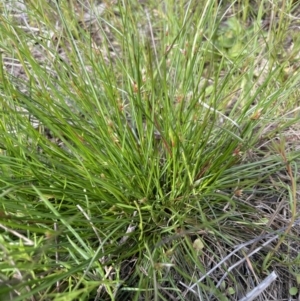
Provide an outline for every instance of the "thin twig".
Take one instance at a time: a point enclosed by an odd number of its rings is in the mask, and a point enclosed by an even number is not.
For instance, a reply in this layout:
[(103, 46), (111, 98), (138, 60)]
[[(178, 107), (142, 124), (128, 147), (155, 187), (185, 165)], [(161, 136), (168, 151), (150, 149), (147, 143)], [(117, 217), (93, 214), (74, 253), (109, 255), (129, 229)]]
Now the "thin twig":
[(21, 239), (24, 241), (26, 245), (32, 245), (30, 246), (34, 245), (34, 242), (31, 240), (27, 238), (21, 234), (1, 224), (0, 223), (0, 228), (1, 228)]
[[(266, 234), (253, 239), (245, 243), (243, 243), (239, 245), (229, 254), (224, 258), (215, 266), (210, 270), (191, 286), (188, 286), (182, 282), (179, 283), (182, 285), (188, 290), (196, 294), (194, 288), (208, 276), (211, 274), (225, 262), (236, 253), (245, 247), (254, 243), (260, 240), (269, 238), (269, 240), (256, 249), (247, 256), (249, 257), (256, 253), (262, 248), (274, 240), (278, 238), (279, 234), (285, 231), (289, 226), (281, 228), (273, 233)], [(240, 264), (247, 259), (243, 258), (231, 267), (230, 267), (228, 271), (217, 284), (217, 288), (220, 285), (223, 280), (233, 268)], [(294, 226), (300, 223), (300, 219), (299, 219), (294, 222), (293, 226)], [(275, 236), (273, 234), (277, 233)]]
[(238, 301), (251, 301), (253, 300), (265, 290), (277, 277), (277, 274), (273, 271), (269, 276), (265, 278), (262, 282), (251, 291), (250, 292), (246, 294), (247, 295)]
[[(104, 253), (103, 244), (101, 239), (99, 235), (97, 230), (94, 225), (90, 219), (90, 218), (86, 212), (84, 211), (80, 205), (77, 205), (77, 207), (82, 213), (89, 222), (92, 228), (98, 239), (100, 247), (101, 245), (102, 247), (103, 255)], [(105, 259), (105, 257), (102, 257), (100, 260), (101, 263), (104, 263)]]
[[(55, 240), (54, 238), (55, 244), (55, 260), (57, 265), (59, 265), (59, 261), (60, 261), (58, 249), (59, 243), (58, 235), (55, 235)], [(56, 283), (56, 289), (59, 294), (60, 291), (60, 281), (59, 279)], [(58, 225), (56, 221), (53, 226), (55, 233), (58, 233)]]
[(160, 72), (158, 57), (157, 50), (156, 51), (156, 46), (154, 37), (152, 25), (150, 19), (149, 13), (146, 9), (147, 22), (148, 21), (150, 33), (152, 42), (155, 55), (156, 62), (158, 69), (158, 71), (161, 78), (162, 76)]

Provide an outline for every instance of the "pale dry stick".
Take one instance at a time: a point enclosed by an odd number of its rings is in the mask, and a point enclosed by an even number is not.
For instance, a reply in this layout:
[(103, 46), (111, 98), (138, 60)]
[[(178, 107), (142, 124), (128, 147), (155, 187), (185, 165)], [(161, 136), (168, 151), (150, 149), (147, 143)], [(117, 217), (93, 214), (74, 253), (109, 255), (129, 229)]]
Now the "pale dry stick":
[[(19, 280), (23, 280), (23, 276), (21, 272), (17, 267), (15, 263), (12, 258), (8, 255), (8, 251), (7, 250), (4, 246), (0, 244), (0, 250), (1, 248), (4, 254), (5, 254), (10, 265), (16, 268), (16, 271), (17, 277), (13, 277)], [(4, 259), (4, 255), (2, 259), (3, 261)]]
[(102, 244), (101, 238), (100, 237), (94, 225), (91, 221), (89, 216), (87, 214), (82, 208), (80, 205), (75, 206), (78, 208), (89, 222), (92, 227), (92, 228), (96, 235), (98, 239), (100, 244)]
[[(59, 259), (60, 261), (58, 249), (59, 244), (58, 235), (55, 235), (55, 240), (54, 238), (56, 250), (55, 251), (55, 261), (58, 266), (59, 264)], [(60, 281), (59, 279), (56, 283), (56, 289), (59, 294), (60, 292)], [(58, 224), (55, 222), (53, 226), (55, 232), (58, 233)]]
[[(234, 264), (226, 271), (222, 277), (218, 282), (216, 286), (217, 289), (220, 285), (221, 285), (224, 280), (232, 270), (245, 261), (247, 261), (245, 260), (261, 250), (263, 247), (267, 245), (273, 241), (278, 238), (278, 234), (271, 238), (259, 247), (257, 248), (245, 257), (241, 259)], [(235, 253), (237, 250), (236, 248), (236, 250), (232, 252), (227, 256), (218, 264), (212, 269), (202, 277), (194, 284), (189, 288), (188, 287), (184, 285), (187, 289), (191, 291), (195, 294), (197, 293), (193, 290), (193, 289), (196, 284), (201, 282), (205, 277), (218, 267), (222, 263)], [(209, 300), (212, 296), (210, 294)], [(240, 249), (240, 248), (241, 247), (237, 248)], [(181, 283), (182, 285), (184, 284), (182, 283)]]
[(88, 24), (90, 24), (93, 22), (97, 21), (97, 17), (98, 18), (103, 15), (103, 14), (106, 9), (106, 4), (104, 3), (103, 3), (96, 5), (97, 4), (92, 5), (88, 8), (88, 12), (85, 12), (83, 16), (83, 21)]
[[(76, 206), (82, 213), (89, 222), (98, 239), (100, 245), (103, 253), (104, 253), (104, 249), (102, 243), (102, 241), (94, 225), (90, 219), (90, 218), (86, 212), (84, 211), (80, 205), (76, 205)], [(108, 279), (107, 278), (111, 272), (113, 268), (114, 267), (109, 267), (109, 269), (106, 265), (104, 268), (106, 273), (104, 277), (104, 279)], [(100, 291), (106, 286), (103, 284), (101, 284), (98, 289)], [(105, 259), (104, 255), (100, 260), (100, 261), (103, 265), (105, 261)]]
[(253, 300), (259, 295), (277, 278), (277, 274), (273, 271), (269, 276), (265, 278), (262, 282), (251, 291), (250, 292), (246, 294), (247, 295), (238, 301), (251, 301)]
[[(212, 273), (231, 257), (236, 253), (245, 247), (254, 243), (262, 239), (266, 239), (272, 236), (276, 233), (275, 237), (271, 237), (270, 239), (271, 241), (277, 239), (279, 234), (286, 230), (287, 227), (284, 227), (272, 233), (270, 233), (253, 239), (245, 243), (243, 243), (239, 245), (229, 254), (224, 258), (215, 266), (210, 270), (191, 286), (190, 287), (180, 281), (181, 286), (182, 285), (188, 290), (194, 293), (195, 293), (194, 288), (196, 286)], [(269, 243), (269, 241), (268, 241), (263, 244), (263, 245), (252, 252), (252, 253), (248, 254), (248, 258), (249, 257), (255, 253), (257, 249), (260, 249)], [(300, 219), (299, 219), (294, 222), (293, 226), (300, 224)], [(241, 261), (242, 262), (246, 260), (245, 258), (239, 261)], [(218, 286), (221, 282), (219, 281)], [(222, 280), (223, 282), (223, 278), (222, 276)]]
[[(57, 249), (55, 253), (55, 258), (56, 264), (59, 264), (59, 255), (57, 251)], [(58, 233), (58, 224), (55, 222), (53, 227), (55, 232)], [(55, 236), (55, 245), (58, 246), (59, 244), (58, 236), (56, 234)]]
[[(7, 257), (9, 264), (15, 268), (16, 272), (14, 275), (12, 280), (5, 283), (3, 284), (5, 285), (11, 289), (12, 289), (15, 294), (19, 296), (22, 294), (14, 288), (13, 285), (15, 284), (19, 284), (24, 278), (21, 272), (14, 261), (9, 255), (8, 257), (8, 253), (4, 246), (0, 244), (0, 247)], [(26, 285), (25, 287), (28, 292), (30, 292), (30, 287)], [(31, 300), (33, 301), (37, 301), (36, 300), (34, 296), (31, 296)], [(4, 282), (0, 280), (0, 283)], [(4, 260), (4, 258), (1, 259)]]
[[(149, 27), (151, 38), (151, 39), (153, 45), (155, 56), (157, 67), (159, 66), (158, 56), (156, 46), (154, 37), (153, 30), (148, 10), (146, 10), (147, 22), (148, 20)], [(161, 71), (160, 73), (160, 68), (158, 68), (158, 71), (161, 78), (162, 78)]]
[(298, 106), (298, 107), (284, 114), (282, 117), (290, 117), (291, 115), (292, 114), (298, 111), (300, 111), (300, 106)]
[[(130, 224), (127, 229), (126, 232), (126, 234), (132, 233), (136, 228), (136, 225), (134, 225)], [(128, 235), (126, 236), (127, 235), (123, 236), (119, 243), (121, 245), (125, 243), (129, 237)], [(133, 216), (134, 217), (136, 216), (137, 212), (138, 211), (134, 211)], [(133, 224), (133, 219), (132, 222)]]
[(194, 288), (197, 284), (201, 282), (208, 276), (218, 268), (231, 257), (236, 253), (247, 246), (252, 244), (255, 242), (265, 238), (267, 238), (272, 235), (271, 234), (267, 234), (267, 235), (260, 237), (258, 237), (247, 242), (239, 245), (229, 254), (224, 258), (215, 266), (204, 275), (196, 282), (191, 286), (190, 287), (188, 286), (182, 282), (179, 283), (188, 289), (187, 290), (191, 291), (195, 293)]
[[(266, 223), (266, 228), (270, 228), (270, 227), (275, 219), (275, 218), (279, 216), (278, 215), (279, 211), (283, 208), (285, 201), (286, 201), (285, 198), (282, 198), (282, 199), (278, 205), (275, 211), (271, 216), (269, 219), (267, 225)], [(258, 242), (257, 240), (251, 247), (250, 249), (250, 253), (253, 249), (255, 249), (256, 246)], [(266, 230), (263, 230), (260, 236), (265, 234), (266, 232)]]
[(241, 132), (241, 127), (233, 120), (221, 112), (222, 111), (217, 110), (214, 108), (208, 105), (201, 100), (199, 100), (199, 104), (203, 106), (209, 110), (221, 116), (220, 118), (223, 118), (229, 121), (235, 126), (237, 127), (240, 132)]
[[(300, 18), (297, 16), (293, 16), (290, 12), (286, 12), (286, 8), (283, 6), (281, 7), (276, 5), (277, 3), (272, 0), (270, 0), (268, 1), (272, 4), (272, 8), (273, 10), (276, 6), (276, 9), (281, 13), (287, 17), (294, 20), (299, 20)], [(296, 4), (297, 1), (292, 1), (293, 4)]]
[[(92, 228), (98, 239), (99, 243), (99, 245), (102, 245), (102, 241), (94, 225), (90, 219), (90, 218), (86, 212), (84, 211), (80, 205), (75, 206), (78, 208), (89, 222)], [(103, 256), (100, 260), (101, 263), (104, 263), (105, 259)], [(104, 254), (104, 250), (102, 246), (102, 251)]]
[(229, 268), (224, 274), (217, 284), (216, 287), (217, 288), (221, 285), (223, 281), (232, 270), (239, 265), (245, 261), (250, 257), (261, 250), (261, 249), (269, 244), (273, 241), (278, 238), (279, 235), (278, 234), (268, 240), (259, 247), (258, 247), (250, 253), (245, 257), (241, 259), (234, 264), (230, 267)]
[(14, 235), (24, 241), (25, 245), (28, 245), (33, 246), (34, 244), (35, 243), (31, 240), (27, 238), (21, 234), (20, 234), (17, 232), (1, 224), (0, 223), (0, 228), (1, 228)]

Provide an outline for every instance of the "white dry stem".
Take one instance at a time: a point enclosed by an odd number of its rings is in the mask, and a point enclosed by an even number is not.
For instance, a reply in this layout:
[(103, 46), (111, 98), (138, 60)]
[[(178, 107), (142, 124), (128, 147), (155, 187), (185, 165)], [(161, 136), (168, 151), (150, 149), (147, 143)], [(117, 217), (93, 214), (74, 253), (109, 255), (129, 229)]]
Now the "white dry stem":
[[(154, 35), (152, 25), (150, 19), (149, 13), (147, 9), (146, 11), (146, 15), (149, 27), (151, 39), (152, 42), (155, 55), (156, 63), (158, 67), (159, 65), (158, 56), (156, 47)], [(158, 71), (161, 78), (162, 76), (160, 70), (160, 68), (158, 68)]]
[(1, 224), (0, 223), (0, 228), (1, 228), (10, 233), (21, 239), (25, 245), (33, 246), (34, 244), (34, 242), (21, 234)]
[(205, 103), (201, 100), (199, 100), (199, 104), (211, 111), (215, 113), (220, 116), (220, 120), (222, 124), (223, 123), (223, 119), (225, 119), (229, 121), (235, 126), (239, 129), (240, 129), (240, 126), (233, 120), (221, 112), (210, 106)]
[[(266, 234), (253, 239), (245, 243), (243, 243), (239, 245), (229, 254), (224, 258), (215, 266), (204, 275), (197, 281), (192, 285), (190, 286), (187, 285), (182, 282), (179, 283), (184, 286), (187, 290), (192, 292), (197, 295), (196, 291), (193, 289), (208, 276), (211, 274), (232, 256), (242, 249), (254, 243), (263, 239), (268, 239), (268, 240), (254, 250), (244, 258), (243, 258), (230, 267), (227, 271), (219, 281), (216, 286), (217, 289), (230, 272), (236, 267), (245, 261), (246, 261), (246, 259), (250, 257), (261, 250), (261, 249), (269, 244), (273, 241), (277, 239), (278, 239), (280, 233), (284, 232), (287, 228), (289, 226), (281, 228), (273, 233)], [(292, 227), (293, 227), (298, 224), (300, 224), (300, 218), (293, 223)]]
[(247, 295), (238, 301), (251, 301), (253, 300), (265, 290), (277, 277), (277, 274), (273, 271), (269, 276), (265, 278), (262, 282), (251, 291), (250, 292), (246, 294)]
[[(136, 228), (136, 225), (134, 225), (130, 224), (127, 229), (126, 232), (126, 234), (132, 233)], [(124, 235), (120, 241), (120, 245), (124, 244), (128, 239), (129, 237), (130, 236), (126, 235), (125, 236)], [(137, 211), (134, 211), (133, 216), (134, 217), (137, 213)], [(132, 222), (133, 224), (133, 219)]]
[[(100, 246), (103, 246), (103, 244), (101, 239), (99, 235), (97, 230), (94, 225), (90, 219), (90, 217), (88, 215), (83, 209), (80, 205), (76, 205), (76, 206), (82, 213), (89, 222), (92, 228), (98, 239), (99, 243)], [(105, 260), (105, 259), (103, 256), (100, 260), (101, 263), (103, 264)], [(104, 251), (103, 247), (102, 248), (103, 254), (104, 252)]]

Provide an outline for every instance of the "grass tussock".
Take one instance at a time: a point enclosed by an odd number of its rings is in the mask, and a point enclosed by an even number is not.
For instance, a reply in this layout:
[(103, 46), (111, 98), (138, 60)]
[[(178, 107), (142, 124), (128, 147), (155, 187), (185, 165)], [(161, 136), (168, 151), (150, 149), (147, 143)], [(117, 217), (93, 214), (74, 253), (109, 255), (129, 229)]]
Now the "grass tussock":
[[(1, 14), (0, 45), (1, 50), (0, 71), (0, 199), (0, 300), (252, 300), (256, 293), (258, 300), (282, 300), (297, 297), (299, 278), (299, 221), (298, 211), (299, 189), (299, 68), (298, 1), (281, 1), (276, 4), (266, 1), (201, 1), (148, 1), (56, 1), (34, 0), (23, 2), (1, 0), (0, 4)], [(269, 274), (266, 290), (258, 290)]]

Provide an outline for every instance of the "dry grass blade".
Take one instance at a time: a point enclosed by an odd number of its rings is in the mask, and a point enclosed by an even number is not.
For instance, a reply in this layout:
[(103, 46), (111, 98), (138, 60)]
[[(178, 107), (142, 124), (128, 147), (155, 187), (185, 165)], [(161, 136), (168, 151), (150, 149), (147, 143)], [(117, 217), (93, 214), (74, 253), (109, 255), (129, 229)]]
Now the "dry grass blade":
[(271, 274), (263, 280), (260, 284), (251, 291), (243, 298), (238, 301), (251, 301), (255, 299), (257, 297), (274, 281), (275, 281), (278, 276), (277, 275), (274, 271)]
[[(228, 271), (223, 275), (219, 281), (216, 286), (218, 288), (230, 272), (231, 271), (245, 261), (250, 257), (258, 252), (264, 247), (268, 245), (275, 240), (278, 239), (279, 235), (285, 231), (291, 226), (289, 224), (289, 226), (282, 228), (275, 232), (278, 234), (268, 234), (260, 236), (250, 241), (243, 243), (235, 248), (232, 252), (225, 257), (217, 264), (210, 270), (206, 273), (196, 282), (192, 285), (188, 286), (182, 282), (179, 283), (184, 286), (188, 291), (192, 291), (195, 294), (197, 294), (194, 288), (207, 277), (222, 265), (226, 261), (240, 250), (259, 241), (263, 239), (268, 239), (268, 240), (247, 255), (247, 259), (246, 257), (236, 262), (235, 263), (235, 264), (228, 268)], [(300, 224), (300, 218), (293, 223), (292, 227), (296, 225)]]

